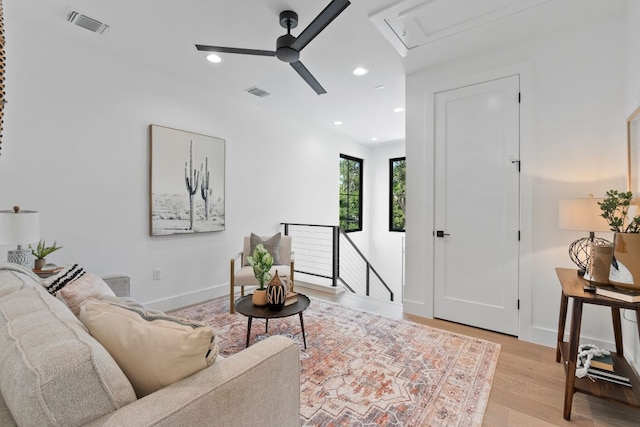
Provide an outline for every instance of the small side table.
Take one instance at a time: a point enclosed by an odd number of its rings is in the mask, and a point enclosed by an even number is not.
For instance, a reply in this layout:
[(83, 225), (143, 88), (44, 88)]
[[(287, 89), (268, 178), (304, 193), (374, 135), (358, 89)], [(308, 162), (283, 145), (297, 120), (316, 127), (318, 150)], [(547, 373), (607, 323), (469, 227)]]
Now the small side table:
[(266, 306), (254, 306), (252, 300), (252, 293), (236, 301), (235, 306), (236, 311), (248, 317), (248, 323), (246, 341), (246, 347), (249, 347), (250, 336), (253, 317), (266, 319), (266, 324), (265, 333), (268, 333), (268, 323), (269, 319), (286, 317), (298, 314), (300, 321), (304, 345), (305, 350), (307, 346), (304, 328), (303, 316), (302, 312), (310, 306), (310, 299), (305, 295), (299, 294), (296, 302), (290, 305), (284, 307), (279, 311), (272, 311)]
[[(640, 303), (630, 303), (583, 291), (586, 281), (578, 275), (576, 269), (556, 268), (556, 272), (562, 288), (557, 340), (556, 363), (564, 362), (566, 375), (565, 386), (564, 411), (563, 415), (566, 420), (570, 419), (574, 392), (580, 392), (605, 399), (619, 402), (640, 408), (640, 380), (637, 374), (624, 357), (623, 350), (620, 309), (626, 309), (635, 311), (638, 324), (638, 332), (640, 337)], [(612, 353), (616, 373), (630, 378), (632, 386), (631, 388), (618, 385), (602, 380), (592, 381), (588, 378), (576, 378), (575, 374), (577, 361), (582, 315), (583, 304), (590, 304), (610, 307), (612, 318), (616, 349), (616, 353)], [(569, 335), (569, 342), (564, 342), (564, 337), (569, 298), (572, 298), (572, 314)]]
[(59, 267), (55, 269), (44, 270), (40, 270), (34, 269), (32, 270), (35, 274), (41, 278), (46, 278), (51, 276), (57, 273), (62, 270), (62, 267)]

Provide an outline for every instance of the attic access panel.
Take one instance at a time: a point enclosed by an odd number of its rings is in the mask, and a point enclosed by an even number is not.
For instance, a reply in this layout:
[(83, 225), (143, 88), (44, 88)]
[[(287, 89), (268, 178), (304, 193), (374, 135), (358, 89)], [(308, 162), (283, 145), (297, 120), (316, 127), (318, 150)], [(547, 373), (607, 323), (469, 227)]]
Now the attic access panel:
[(406, 56), (410, 50), (434, 42), (443, 38), (468, 31), (474, 28), (508, 18), (516, 14), (550, 1), (550, 0), (403, 0), (390, 7), (372, 15), (369, 19), (402, 56)]

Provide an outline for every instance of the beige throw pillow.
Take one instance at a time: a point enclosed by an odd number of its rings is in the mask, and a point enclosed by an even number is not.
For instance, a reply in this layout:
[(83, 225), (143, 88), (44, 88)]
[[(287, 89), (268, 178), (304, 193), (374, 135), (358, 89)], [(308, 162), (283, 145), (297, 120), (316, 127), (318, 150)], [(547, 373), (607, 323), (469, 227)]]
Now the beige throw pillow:
[(81, 305), (79, 318), (94, 338), (104, 346), (118, 364), (132, 384), (138, 399), (209, 366), (216, 359), (217, 351), (212, 328), (199, 323), (192, 323), (167, 316), (158, 317), (152, 314), (148, 317), (152, 320), (146, 320), (142, 311), (95, 300), (87, 300)]

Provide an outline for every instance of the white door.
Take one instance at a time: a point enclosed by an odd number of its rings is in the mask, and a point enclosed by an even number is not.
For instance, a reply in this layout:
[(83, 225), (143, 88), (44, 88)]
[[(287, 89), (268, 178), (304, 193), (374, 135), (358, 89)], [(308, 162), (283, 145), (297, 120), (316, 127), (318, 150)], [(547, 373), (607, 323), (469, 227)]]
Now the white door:
[(500, 79), (439, 93), (435, 97), (435, 210), (434, 315), (439, 318), (513, 335), (518, 335), (519, 206), (519, 75)]

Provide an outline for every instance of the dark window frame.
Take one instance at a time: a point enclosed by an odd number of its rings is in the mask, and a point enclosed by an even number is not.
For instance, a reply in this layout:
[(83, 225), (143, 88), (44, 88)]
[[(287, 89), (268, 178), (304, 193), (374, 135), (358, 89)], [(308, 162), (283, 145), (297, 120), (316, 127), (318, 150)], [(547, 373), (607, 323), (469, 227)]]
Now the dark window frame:
[(406, 218), (406, 206), (403, 210), (403, 220), (401, 226), (394, 223), (394, 206), (400, 209), (395, 201), (397, 200), (396, 194), (394, 190), (395, 185), (394, 176), (395, 165), (401, 162), (404, 162), (405, 168), (405, 177), (404, 175), (405, 191), (404, 196), (406, 204), (406, 157), (389, 158), (389, 232), (405, 232)]
[[(357, 221), (348, 221), (349, 226), (344, 226), (347, 224), (347, 220), (342, 216), (342, 209), (343, 205), (342, 202), (344, 193), (342, 191), (342, 166), (340, 170), (339, 209), (340, 207), (339, 218), (339, 225), (347, 232), (353, 232), (362, 231), (363, 227), (363, 175), (364, 163), (363, 159), (343, 154), (340, 154), (340, 161), (341, 167), (343, 160), (354, 162), (358, 165), (358, 182)], [(351, 198), (349, 193), (346, 194), (347, 200), (347, 205), (349, 205), (349, 201)], [(355, 228), (352, 227), (355, 223)]]

